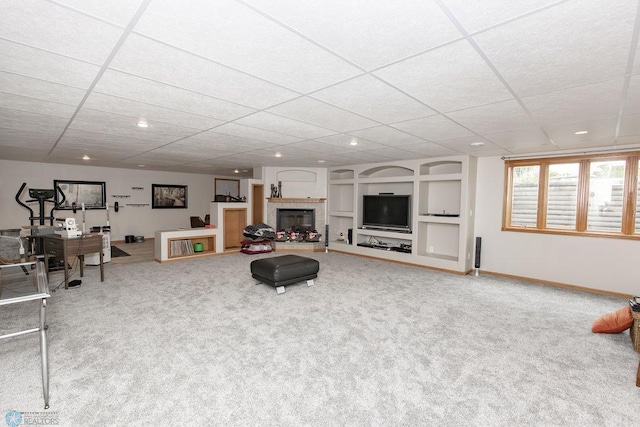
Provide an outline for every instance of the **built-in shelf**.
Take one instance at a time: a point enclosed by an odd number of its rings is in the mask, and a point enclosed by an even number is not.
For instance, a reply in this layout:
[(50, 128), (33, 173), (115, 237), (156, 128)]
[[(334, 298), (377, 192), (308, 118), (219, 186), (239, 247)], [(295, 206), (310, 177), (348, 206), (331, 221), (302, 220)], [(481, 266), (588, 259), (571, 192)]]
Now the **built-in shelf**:
[[(408, 160), (366, 165), (356, 165), (329, 170), (328, 220), (329, 228), (328, 249), (460, 272), (471, 271), (471, 257), (473, 237), (473, 222), (470, 214), (474, 207), (476, 158), (469, 156), (453, 156), (436, 159)], [(382, 193), (412, 196), (412, 233), (378, 229), (362, 228), (363, 195), (376, 195)], [(346, 237), (351, 229), (351, 241)]]

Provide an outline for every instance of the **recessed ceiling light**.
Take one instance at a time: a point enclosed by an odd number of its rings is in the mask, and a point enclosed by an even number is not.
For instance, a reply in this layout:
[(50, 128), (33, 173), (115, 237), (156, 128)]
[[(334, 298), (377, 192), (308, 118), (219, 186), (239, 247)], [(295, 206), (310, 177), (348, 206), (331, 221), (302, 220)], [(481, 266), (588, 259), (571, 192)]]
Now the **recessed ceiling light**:
[(85, 155), (81, 158), (84, 160), (90, 160), (90, 157), (87, 155)]
[(249, 171), (247, 170), (242, 170), (243, 173), (247, 173)]
[(146, 166), (143, 164), (139, 164), (138, 167), (144, 168)]
[(354, 139), (352, 140), (351, 140), (349, 144), (352, 146), (354, 146), (358, 145), (358, 141)]
[(235, 168), (234, 173), (238, 174), (236, 173), (239, 173), (239, 171), (240, 170), (236, 169)]
[(141, 128), (145, 128), (149, 127), (149, 125), (147, 121), (143, 119), (142, 119), (137, 122), (137, 126)]
[(588, 131), (584, 130), (580, 131), (577, 131), (573, 133), (576, 135), (583, 135), (588, 133)]
[(327, 161), (323, 160), (318, 160), (318, 163), (324, 163)]
[(280, 152), (276, 152), (275, 155), (275, 157), (282, 157), (282, 154)]
[(478, 148), (483, 146), (486, 144), (483, 142), (473, 142), (469, 144), (471, 146), (469, 147)]

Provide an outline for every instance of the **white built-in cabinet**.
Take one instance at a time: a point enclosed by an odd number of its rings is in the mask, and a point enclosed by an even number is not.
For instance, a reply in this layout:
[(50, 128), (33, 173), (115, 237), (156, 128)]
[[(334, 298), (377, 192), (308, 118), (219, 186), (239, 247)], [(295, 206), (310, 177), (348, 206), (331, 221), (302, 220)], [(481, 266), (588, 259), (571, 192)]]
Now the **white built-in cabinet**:
[[(330, 168), (328, 176), (328, 199), (329, 249), (464, 273), (473, 269), (475, 184), (476, 178), (476, 158), (471, 156), (453, 156), (433, 159), (411, 160)], [(362, 228), (362, 211), (363, 195), (390, 193), (401, 195), (411, 195), (412, 225), (410, 233)], [(383, 241), (390, 249), (383, 249), (358, 246), (373, 241)], [(391, 250), (401, 246), (405, 247), (405, 252)], [(348, 240), (348, 230), (352, 230), (352, 240)]]

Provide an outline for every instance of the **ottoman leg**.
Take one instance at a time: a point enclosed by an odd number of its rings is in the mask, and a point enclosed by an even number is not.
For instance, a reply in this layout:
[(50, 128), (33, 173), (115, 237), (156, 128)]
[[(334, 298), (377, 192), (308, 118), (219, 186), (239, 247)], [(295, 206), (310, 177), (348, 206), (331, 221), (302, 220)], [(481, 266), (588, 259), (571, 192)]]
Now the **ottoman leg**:
[(307, 280), (307, 284), (310, 288), (310, 286), (314, 286), (314, 281), (312, 278), (311, 280)]
[(280, 294), (285, 293), (285, 287), (283, 286), (278, 286), (280, 287), (276, 287), (277, 294)]

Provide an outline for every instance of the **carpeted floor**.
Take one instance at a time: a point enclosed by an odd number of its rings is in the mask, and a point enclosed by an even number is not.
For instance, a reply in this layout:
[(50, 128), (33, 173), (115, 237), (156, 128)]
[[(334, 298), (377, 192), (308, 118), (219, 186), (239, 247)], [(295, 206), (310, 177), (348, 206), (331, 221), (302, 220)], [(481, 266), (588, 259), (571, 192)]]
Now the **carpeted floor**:
[[(316, 286), (288, 285), (286, 293), (278, 296), (272, 286), (256, 285), (249, 272), (249, 263), (258, 257), (238, 254), (169, 263), (107, 264), (105, 282), (100, 284), (98, 268), (87, 268), (81, 289), (54, 292), (49, 304), (51, 411), (56, 413), (61, 425), (269, 425), (288, 426), (367, 425), (450, 425), (497, 426), (528, 425), (612, 426), (631, 425), (640, 408), (640, 390), (634, 386), (639, 355), (632, 350), (628, 332), (618, 335), (595, 335), (589, 331), (594, 318), (625, 305), (622, 299), (486, 276), (461, 276), (335, 253), (308, 254), (322, 263)], [(33, 335), (4, 340), (0, 346), (0, 410), (42, 411), (38, 337)], [(0, 307), (0, 334), (37, 322), (37, 305)]]

